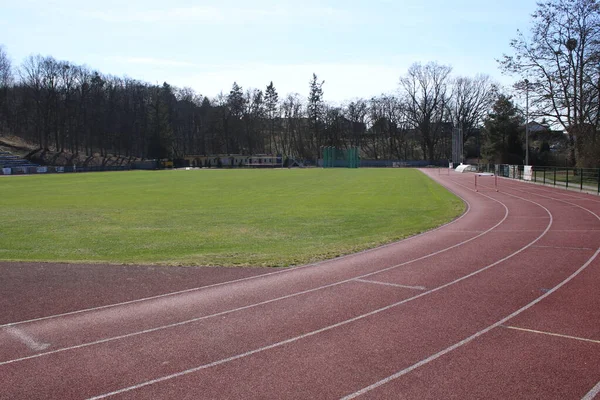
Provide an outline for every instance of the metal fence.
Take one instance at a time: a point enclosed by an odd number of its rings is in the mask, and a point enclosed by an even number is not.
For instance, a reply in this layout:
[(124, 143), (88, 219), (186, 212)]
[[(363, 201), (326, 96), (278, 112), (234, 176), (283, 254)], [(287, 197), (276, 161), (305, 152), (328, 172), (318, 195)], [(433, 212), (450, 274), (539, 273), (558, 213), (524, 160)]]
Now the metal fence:
[(600, 194), (600, 168), (587, 169), (583, 168), (551, 167), (532, 166), (530, 169), (522, 165), (490, 164), (480, 164), (477, 171), (484, 172), (492, 172), (503, 177), (534, 182), (535, 183), (595, 193)]

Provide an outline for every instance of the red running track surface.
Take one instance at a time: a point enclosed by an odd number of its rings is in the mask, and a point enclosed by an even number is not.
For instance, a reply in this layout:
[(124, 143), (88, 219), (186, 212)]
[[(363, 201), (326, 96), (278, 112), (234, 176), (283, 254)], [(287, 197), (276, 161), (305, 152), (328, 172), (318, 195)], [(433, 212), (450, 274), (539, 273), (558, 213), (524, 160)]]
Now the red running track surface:
[(501, 179), (497, 193), (491, 182), (481, 179), (476, 193), (471, 174), (439, 175), (436, 170), (422, 170), (466, 201), (468, 211), (456, 221), (433, 231), (373, 250), (316, 264), (287, 269), (178, 268), (0, 263), (0, 382), (0, 399), (165, 398), (211, 399), (402, 398), (497, 398), (592, 399), (600, 392), (600, 201), (598, 197)]

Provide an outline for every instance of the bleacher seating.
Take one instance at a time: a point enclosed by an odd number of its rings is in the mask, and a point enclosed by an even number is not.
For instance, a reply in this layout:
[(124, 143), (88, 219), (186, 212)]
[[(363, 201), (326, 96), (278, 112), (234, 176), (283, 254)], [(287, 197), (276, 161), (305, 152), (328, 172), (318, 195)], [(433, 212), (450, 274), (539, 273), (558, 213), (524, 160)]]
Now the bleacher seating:
[(8, 168), (31, 167), (35, 167), (40, 166), (29, 161), (6, 151), (0, 151), (0, 168)]

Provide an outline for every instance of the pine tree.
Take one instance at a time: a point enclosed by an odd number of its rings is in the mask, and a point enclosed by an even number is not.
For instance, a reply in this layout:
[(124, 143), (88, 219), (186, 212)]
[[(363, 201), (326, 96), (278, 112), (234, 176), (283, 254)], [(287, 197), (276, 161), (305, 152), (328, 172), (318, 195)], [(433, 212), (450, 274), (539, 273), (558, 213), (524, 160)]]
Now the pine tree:
[(307, 108), (310, 127), (312, 134), (312, 145), (313, 157), (318, 154), (318, 150), (323, 143), (322, 136), (322, 127), (325, 111), (325, 106), (323, 98), (323, 91), (322, 87), (325, 81), (318, 82), (317, 74), (313, 73), (313, 77), (310, 83), (310, 94), (308, 100), (308, 104)]
[(272, 80), (268, 86), (267, 86), (265, 94), (265, 100), (266, 112), (269, 125), (269, 151), (272, 155), (273, 151), (274, 146), (278, 153), (278, 148), (275, 137), (275, 125), (276, 119), (279, 115), (278, 98), (278, 94), (274, 86)]
[(483, 155), (491, 162), (498, 163), (519, 164), (523, 163), (523, 139), (521, 138), (523, 119), (520, 115), (517, 108), (512, 101), (511, 97), (500, 95), (492, 107), (492, 112), (486, 119), (484, 123), (484, 130), (485, 140), (483, 148)]

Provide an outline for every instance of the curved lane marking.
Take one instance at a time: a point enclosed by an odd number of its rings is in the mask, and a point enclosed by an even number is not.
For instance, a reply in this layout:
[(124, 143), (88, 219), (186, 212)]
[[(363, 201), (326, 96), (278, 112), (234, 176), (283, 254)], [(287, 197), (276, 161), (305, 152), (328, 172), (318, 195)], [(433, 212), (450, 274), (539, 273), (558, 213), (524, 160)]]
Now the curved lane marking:
[[(79, 349), (105, 343), (172, 328), (228, 314), (245, 310), (302, 295), (351, 282), (360, 279), (368, 277), (413, 263), (445, 252), (474, 240), (490, 232), (503, 223), (508, 217), (508, 209), (505, 205), (498, 201), (505, 209), (505, 214), (501, 221), (487, 230), (478, 235), (454, 245), (432, 253), (390, 267), (329, 284), (279, 297), (248, 305), (178, 322), (121, 335), (102, 339), (77, 345), (65, 347), (32, 355), (4, 361), (0, 362), (0, 366), (51, 355), (71, 350)], [(464, 199), (470, 209), (470, 204)]]
[(599, 393), (600, 395), (600, 381), (581, 399), (584, 400), (593, 400)]
[[(524, 251), (542, 238), (549, 230), (553, 221), (552, 215), (549, 210), (540, 204), (514, 195), (508, 195), (537, 205), (546, 210), (550, 218), (548, 225), (544, 231), (534, 240), (525, 246), (509, 255), (489, 265), (457, 279), (409, 298), (355, 317), (329, 326), (294, 337), (243, 353), (175, 373), (110, 392), (91, 397), (87, 400), (97, 400), (139, 389), (151, 385), (173, 379), (239, 359), (243, 358), (307, 338), (366, 318), (380, 313), (446, 288), (469, 278), (487, 270), (511, 258)], [(478, 193), (502, 204), (508, 210), (502, 202), (484, 194)]]
[[(533, 301), (522, 307), (506, 317), (466, 338), (459, 342), (440, 351), (423, 360), (393, 374), (375, 383), (342, 398), (342, 400), (349, 400), (357, 397), (375, 389), (413, 371), (418, 368), (466, 344), (492, 330), (502, 325), (506, 322), (535, 305), (559, 289), (573, 279), (589, 266), (600, 253), (600, 248), (598, 248), (592, 257), (577, 270), (560, 283)], [(600, 216), (582, 206), (577, 206), (592, 214), (600, 221)], [(599, 386), (596, 393), (593, 393), (596, 388), (592, 389), (590, 399), (594, 397), (600, 390)], [(551, 197), (531, 193), (538, 196), (550, 198)], [(569, 203), (567, 201), (558, 199), (553, 200)], [(515, 196), (504, 192), (503, 193), (510, 196)], [(583, 399), (587, 400), (587, 396)]]
[[(594, 215), (598, 219), (600, 220), (599, 216), (590, 210), (580, 205), (574, 203), (570, 203), (569, 201), (548, 196), (537, 193), (534, 191), (528, 193), (541, 197), (573, 205), (582, 209)], [(600, 381), (581, 399), (584, 400), (591, 400), (595, 398), (600, 392)], [(578, 200), (587, 200), (592, 201), (596, 203), (600, 203), (600, 201), (593, 199), (583, 199), (578, 196), (570, 194), (564, 193), (557, 193), (563, 195), (567, 195), (570, 197), (574, 197)], [(508, 181), (512, 183), (508, 186), (513, 186), (512, 188), (508, 187), (509, 190), (513, 190), (527, 193), (529, 192), (519, 189), (513, 187), (518, 185), (510, 180)], [(547, 190), (539, 190), (542, 192), (549, 194), (558, 194), (554, 191), (562, 189), (558, 188), (554, 190), (548, 187)]]
[(412, 240), (439, 230), (456, 223), (465, 217), (471, 210), (470, 204), (460, 196), (453, 192), (466, 204), (466, 209), (464, 213), (455, 219), (445, 224), (435, 228), (406, 238), (401, 240), (358, 252), (330, 259), (304, 265), (295, 266), (264, 274), (203, 286), (183, 290), (122, 302), (57, 314), (31, 319), (4, 324), (0, 325), (1, 328), (26, 324), (40, 321), (89, 312), (147, 301), (163, 298), (196, 291), (199, 291), (211, 288), (260, 278), (311, 267), (315, 267), (326, 263), (335, 262), (348, 258), (365, 254), (383, 249)]

